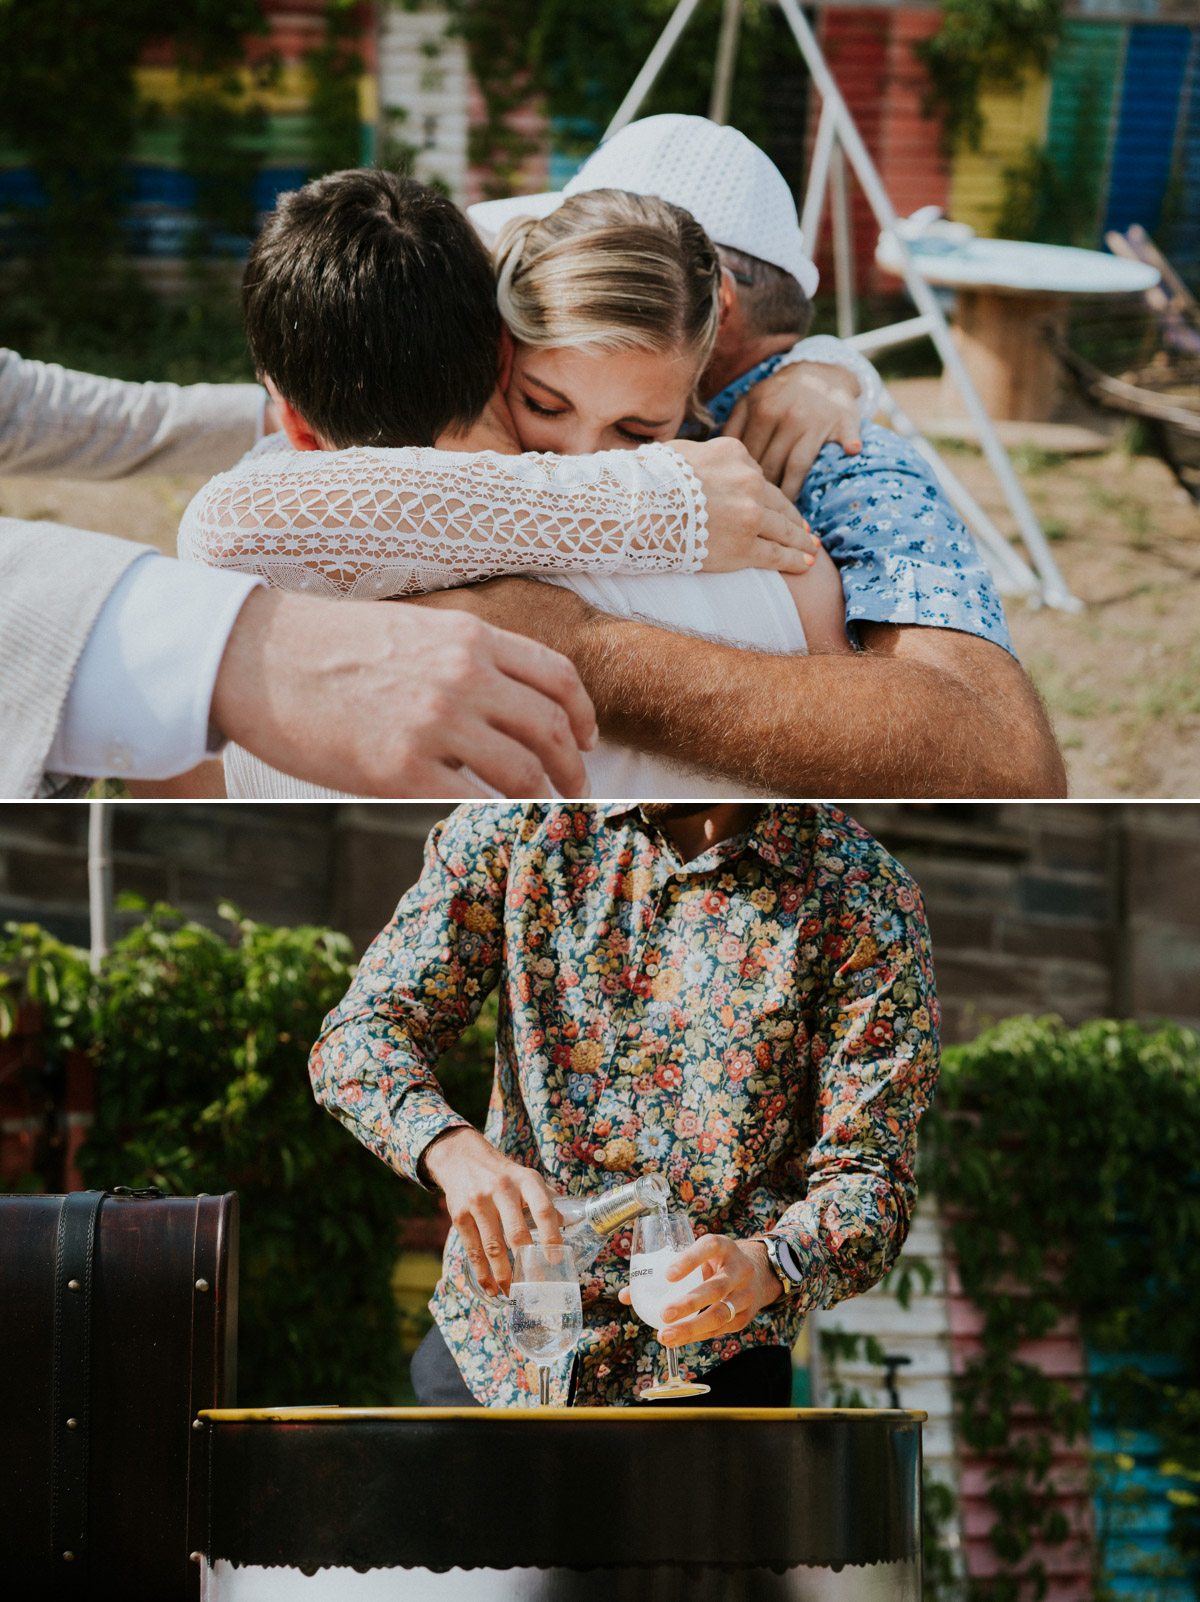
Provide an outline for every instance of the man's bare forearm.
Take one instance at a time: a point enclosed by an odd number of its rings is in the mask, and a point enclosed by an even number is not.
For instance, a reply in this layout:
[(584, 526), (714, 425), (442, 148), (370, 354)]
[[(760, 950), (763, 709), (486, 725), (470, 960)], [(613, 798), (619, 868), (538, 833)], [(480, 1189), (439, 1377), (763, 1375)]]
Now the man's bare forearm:
[(989, 681), (991, 675), (1023, 674), (999, 647), (971, 639), (995, 661), (947, 664), (869, 649), (859, 654), (784, 657), (752, 654), (639, 624), (604, 621), (590, 631), (581, 628), (566, 647), (596, 703), (601, 728), (608, 737), (678, 760), (685, 760), (775, 794), (899, 797), (1040, 796), (1064, 794), (1060, 760), (1035, 698)]
[(1061, 757), (1036, 693), (1018, 664), (997, 645), (957, 631), (870, 625), (866, 650), (856, 655), (779, 656), (753, 653), (595, 611), (569, 592), (516, 578), (439, 596), (439, 604), (465, 604), (497, 625), (529, 634), (575, 660), (607, 737), (776, 794), (899, 797), (1059, 796), (1066, 792)]

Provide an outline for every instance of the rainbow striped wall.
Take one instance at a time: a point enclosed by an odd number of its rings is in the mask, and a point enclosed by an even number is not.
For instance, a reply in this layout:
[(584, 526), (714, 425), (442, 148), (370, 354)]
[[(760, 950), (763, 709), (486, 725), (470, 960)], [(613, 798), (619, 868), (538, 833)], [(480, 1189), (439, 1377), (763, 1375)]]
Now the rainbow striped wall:
[[(239, 74), (246, 100), (265, 112), (262, 130), (255, 138), (255, 154), (260, 164), (254, 186), (255, 206), (261, 213), (271, 209), (278, 194), (304, 182), (311, 174), (308, 109), (311, 86), (305, 57), (324, 42), (326, 0), (262, 0), (268, 31), (246, 40), (247, 63)], [(175, 258), (187, 253), (197, 184), (183, 163), (180, 104), (186, 89), (168, 47), (147, 49), (135, 74), (140, 102), (149, 111), (138, 134), (129, 173), (132, 192), (129, 219), (129, 246), (136, 255)], [(362, 6), (363, 31), (357, 47), (366, 69), (359, 81), (359, 109), (363, 160), (372, 160), (375, 128), (378, 120), (373, 7)], [(0, 151), (0, 214), (17, 207), (38, 204), (38, 185), (18, 152)], [(238, 253), (249, 246), (245, 238), (214, 239), (216, 249)]]
[[(1105, 230), (1141, 222), (1184, 268), (1200, 274), (1200, 25), (1194, 0), (1075, 0), (1046, 77), (1032, 77), (1019, 89), (984, 95), (985, 136), (979, 151), (961, 150), (949, 162), (942, 149), (938, 122), (923, 113), (928, 80), (912, 46), (939, 27), (940, 7), (925, 0), (861, 6), (849, 0), (822, 0), (816, 26), (827, 59), (897, 209), (903, 214), (933, 203), (987, 235), (998, 232), (1010, 171), (1041, 147), (1072, 204), (1078, 243), (1100, 244)], [(261, 211), (310, 172), (306, 56), (324, 37), (325, 0), (263, 0), (270, 32), (248, 41), (247, 95), (267, 113), (258, 151), (257, 203)], [(131, 244), (143, 255), (178, 256), (186, 243), (196, 188), (181, 155), (180, 82), (169, 57), (149, 53), (137, 74), (142, 99), (161, 110), (141, 134), (133, 163), (134, 211)], [(360, 96), (364, 159), (370, 159), (379, 115), (376, 60), (377, 20), (401, 31), (412, 22), (399, 0), (363, 5), (361, 51), (366, 64)], [(854, 239), (860, 288), (872, 287), (877, 225), (856, 185), (852, 192)], [(0, 152), (0, 212), (37, 201), (36, 185), (17, 152)], [(434, 107), (439, 125), (466, 123), (477, 110), (467, 81), (465, 105)], [(412, 106), (410, 127), (426, 129), (433, 113), (418, 119)], [(828, 251), (828, 227), (817, 258)]]
[[(817, 26), (826, 58), (900, 214), (934, 203), (989, 237), (997, 233), (1012, 170), (1027, 161), (1031, 149), (1042, 149), (1073, 201), (1078, 243), (1100, 246), (1105, 231), (1141, 222), (1185, 268), (1200, 272), (1200, 25), (1133, 16), (1071, 15), (1045, 77), (1033, 73), (1019, 89), (987, 91), (982, 101), (986, 129), (979, 150), (960, 149), (948, 163), (940, 147), (940, 127), (921, 110), (927, 80), (911, 46), (938, 26), (938, 8), (926, 5), (824, 5)], [(853, 200), (855, 254), (861, 273), (872, 260), (878, 228), (861, 194)], [(1083, 0), (1073, 10), (1146, 12), (1171, 9), (1161, 0), (1121, 8), (1118, 0)], [(829, 251), (827, 225), (817, 260)]]
[(955, 159), (950, 184), (950, 213), (991, 234), (1003, 200), (1006, 169), (1018, 163), (1031, 144), (1043, 147), (1060, 181), (1084, 197), (1091, 242), (1099, 244), (1106, 231), (1141, 223), (1183, 266), (1200, 267), (1200, 27), (1157, 21), (1069, 19), (1045, 79), (1028, 82), (1022, 90), (988, 97), (988, 124), (982, 151)]

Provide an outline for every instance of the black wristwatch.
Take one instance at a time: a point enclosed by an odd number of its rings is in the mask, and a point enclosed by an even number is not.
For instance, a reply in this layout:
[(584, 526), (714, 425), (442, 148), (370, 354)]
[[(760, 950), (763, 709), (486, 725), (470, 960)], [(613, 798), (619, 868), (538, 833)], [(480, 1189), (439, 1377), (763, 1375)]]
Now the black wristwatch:
[(801, 1271), (791, 1247), (785, 1240), (770, 1234), (766, 1234), (756, 1237), (764, 1243), (771, 1268), (780, 1282), (785, 1295), (793, 1294), (801, 1288), (802, 1276)]

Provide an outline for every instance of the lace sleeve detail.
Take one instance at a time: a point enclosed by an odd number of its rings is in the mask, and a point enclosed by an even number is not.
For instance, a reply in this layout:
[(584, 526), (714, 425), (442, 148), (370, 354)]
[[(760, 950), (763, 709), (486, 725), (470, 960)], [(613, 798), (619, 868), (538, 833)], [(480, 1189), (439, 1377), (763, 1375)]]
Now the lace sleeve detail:
[(553, 571), (608, 573), (695, 572), (706, 557), (706, 509), (699, 481), (681, 456), (664, 444), (581, 457), (449, 453), (427, 448), (296, 453), (272, 435), (230, 471), (209, 481), (187, 508), (180, 529), (179, 554), (186, 559), (261, 575), (277, 587), (339, 597), (374, 599), (431, 591), (506, 573)]

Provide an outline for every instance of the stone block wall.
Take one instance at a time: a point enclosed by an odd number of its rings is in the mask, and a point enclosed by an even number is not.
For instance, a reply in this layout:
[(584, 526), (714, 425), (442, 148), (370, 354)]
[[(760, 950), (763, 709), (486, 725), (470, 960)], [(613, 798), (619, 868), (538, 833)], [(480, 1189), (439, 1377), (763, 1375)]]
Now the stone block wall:
[[(113, 852), (115, 892), (134, 892), (149, 902), (165, 900), (199, 921), (216, 924), (218, 903), (228, 899), (250, 918), (281, 924), (316, 923), (341, 927), (361, 950), (385, 922), (403, 890), (418, 877), (425, 834), (445, 809), (419, 804), (376, 807), (332, 804), (172, 804), (132, 802), (114, 806)], [(0, 804), (0, 920), (40, 921), (62, 938), (83, 946), (89, 939), (87, 868), (88, 813), (85, 804)], [(118, 931), (137, 915), (118, 914)]]
[[(1148, 1021), (1165, 1016), (1200, 1027), (1200, 804), (899, 803), (852, 804), (847, 809), (882, 841), (913, 875), (925, 894), (949, 1041), (970, 1037), (988, 1019), (1026, 1011), (1059, 1013), (1072, 1022), (1114, 1012)], [(278, 923), (325, 922), (344, 930), (360, 951), (386, 922), (401, 894), (419, 875), (425, 834), (447, 808), (431, 804), (162, 804), (132, 802), (114, 809), (115, 888), (174, 904), (192, 916), (215, 923), (217, 902), (228, 898), (249, 916)], [(87, 944), (86, 806), (14, 803), (0, 806), (0, 919), (37, 919), (71, 942)]]

